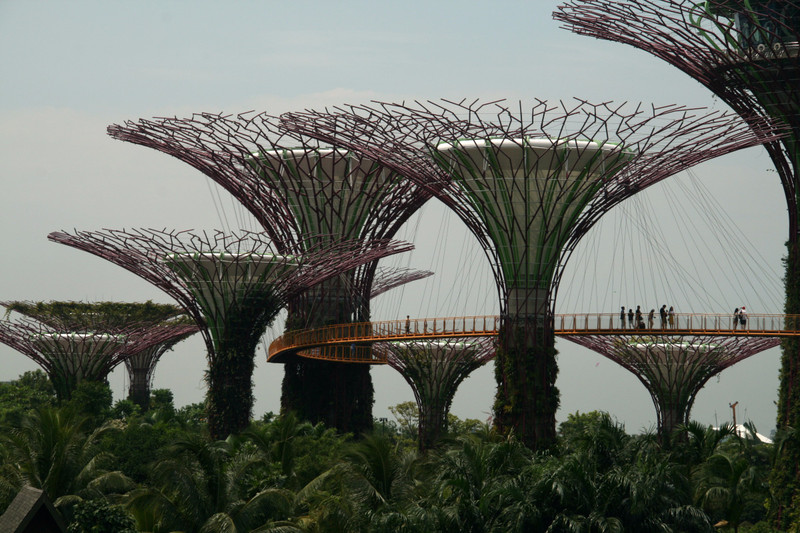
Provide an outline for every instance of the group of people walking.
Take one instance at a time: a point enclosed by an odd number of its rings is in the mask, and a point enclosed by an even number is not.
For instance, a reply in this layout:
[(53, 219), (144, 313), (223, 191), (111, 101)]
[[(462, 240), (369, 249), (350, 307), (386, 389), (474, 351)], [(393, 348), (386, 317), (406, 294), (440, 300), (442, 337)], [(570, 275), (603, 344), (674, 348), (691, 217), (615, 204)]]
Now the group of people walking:
[[(620, 322), (623, 329), (654, 329), (655, 313), (655, 309), (651, 309), (647, 315), (647, 322), (645, 325), (644, 316), (640, 306), (637, 306), (635, 310), (629, 307), (626, 314), (626, 308), (622, 305), (620, 313)], [(668, 310), (665, 303), (659, 310), (660, 326), (661, 329), (671, 329), (675, 327), (675, 314), (674, 309), (671, 305)]]
[[(655, 309), (651, 309), (647, 315), (646, 324), (643, 311), (641, 310), (641, 306), (637, 306), (635, 310), (631, 308), (626, 309), (623, 305), (620, 311), (620, 321), (621, 329), (654, 329), (655, 313)], [(659, 310), (659, 317), (660, 321), (659, 325), (661, 329), (674, 329), (676, 324), (674, 308), (671, 305), (668, 310), (665, 303)], [(739, 308), (735, 308), (733, 315), (733, 325), (732, 329), (745, 328), (747, 323), (747, 315), (746, 306)]]

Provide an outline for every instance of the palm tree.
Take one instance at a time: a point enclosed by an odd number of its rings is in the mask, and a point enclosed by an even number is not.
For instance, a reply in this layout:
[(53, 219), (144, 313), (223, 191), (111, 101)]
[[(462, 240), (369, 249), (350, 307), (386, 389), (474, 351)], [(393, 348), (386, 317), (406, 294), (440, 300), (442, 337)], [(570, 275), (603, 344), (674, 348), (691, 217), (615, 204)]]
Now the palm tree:
[(699, 509), (692, 506), (688, 482), (680, 465), (673, 462), (668, 454), (663, 452), (649, 453), (653, 450), (642, 449), (632, 461), (618, 464), (607, 474), (601, 477), (597, 487), (597, 493), (605, 516), (615, 516), (625, 531), (707, 531), (710, 527), (707, 516)]
[(698, 488), (697, 502), (706, 510), (712, 513), (719, 513), (737, 533), (746, 507), (752, 503), (752, 497), (756, 495), (763, 495), (764, 491), (760, 488), (759, 477), (755, 467), (750, 465), (746, 458), (741, 456), (735, 457), (720, 453), (711, 457), (703, 466)]
[(131, 488), (132, 482), (119, 472), (108, 471), (103, 468), (112, 461), (111, 455), (100, 450), (100, 441), (104, 435), (117, 429), (113, 422), (107, 422), (90, 431), (91, 420), (67, 408), (41, 408), (31, 412), (22, 419), (19, 425), (2, 432), (1, 438), (7, 455), (4, 467), (7, 481), (19, 487), (25, 484), (44, 490), (58, 508), (69, 513), (69, 507), (83, 499), (101, 498), (108, 494), (122, 494)]
[(456, 438), (456, 445), (439, 453), (434, 460), (437, 475), (433, 481), (435, 485), (432, 497), (441, 511), (442, 528), (448, 531), (490, 531), (505, 507), (507, 492), (512, 489), (516, 478), (530, 462), (532, 453), (514, 438), (498, 441), (486, 440), (473, 435)]
[(704, 425), (694, 421), (677, 427), (672, 440), (676, 443), (675, 450), (677, 459), (687, 466), (690, 474), (715, 454), (722, 443), (736, 434), (735, 427), (730, 423), (726, 423), (718, 428)]
[(265, 461), (279, 464), (281, 473), (290, 483), (295, 474), (294, 467), (296, 457), (298, 453), (297, 444), (300, 437), (309, 435), (315, 430), (311, 423), (299, 420), (294, 412), (287, 412), (269, 424), (253, 424), (239, 436), (244, 440), (251, 443), (263, 454)]
[(761, 443), (752, 424), (746, 423), (749, 434), (742, 436), (736, 434), (722, 443), (715, 454), (697, 469), (696, 476), (697, 487), (696, 498), (697, 503), (716, 516), (724, 518), (736, 532), (742, 520), (757, 521), (764, 518), (765, 511), (763, 503), (770, 495), (768, 480), (769, 472), (776, 456), (774, 445)]
[(417, 478), (419, 459), (415, 452), (403, 452), (385, 435), (375, 433), (367, 435), (359, 442), (353, 443), (342, 459), (298, 491), (294, 501), (294, 516), (289, 520), (275, 523), (269, 532), (312, 531), (391, 531), (415, 530), (420, 523), (430, 524), (431, 520), (426, 512), (418, 506), (415, 491), (422, 486)]
[(128, 494), (127, 507), (135, 517), (140, 528), (156, 532), (179, 530), (189, 532), (244, 532), (254, 530), (272, 519), (285, 517), (289, 511), (293, 497), (292, 493), (284, 489), (268, 488), (251, 494), (242, 487), (248, 470), (263, 459), (257, 454), (237, 453), (233, 439), (226, 441), (212, 441), (203, 436), (191, 434), (165, 448), (165, 456), (154, 464), (151, 471), (152, 486), (139, 488)]

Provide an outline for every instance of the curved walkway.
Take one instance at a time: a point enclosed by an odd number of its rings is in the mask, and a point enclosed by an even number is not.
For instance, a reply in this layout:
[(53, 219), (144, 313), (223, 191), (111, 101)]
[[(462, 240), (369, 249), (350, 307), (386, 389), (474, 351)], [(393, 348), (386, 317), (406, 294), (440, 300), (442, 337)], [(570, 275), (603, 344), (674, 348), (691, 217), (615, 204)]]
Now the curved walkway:
[[(341, 324), (290, 332), (276, 339), (270, 344), (267, 358), (269, 362), (281, 363), (294, 354), (309, 358), (333, 361), (381, 364), (386, 362), (375, 357), (370, 347), (372, 342), (389, 341), (427, 340), (498, 335), (500, 316), (471, 316), (465, 317), (411, 319), (388, 321)], [(800, 315), (750, 314), (745, 325), (734, 325), (731, 314), (676, 314), (672, 324), (667, 323), (662, 327), (659, 317), (655, 318), (653, 328), (635, 329), (629, 328), (626, 321), (621, 321), (618, 314), (570, 314), (554, 316), (555, 335), (626, 335), (641, 334), (749, 336), (800, 336)]]

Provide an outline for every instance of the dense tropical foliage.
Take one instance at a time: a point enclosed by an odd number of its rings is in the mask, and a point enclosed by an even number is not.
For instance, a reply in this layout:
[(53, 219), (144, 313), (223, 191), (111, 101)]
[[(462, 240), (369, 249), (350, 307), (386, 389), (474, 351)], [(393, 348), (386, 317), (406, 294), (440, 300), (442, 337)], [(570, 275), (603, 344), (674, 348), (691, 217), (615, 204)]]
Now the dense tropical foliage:
[[(513, 438), (501, 435), (478, 421), (451, 420), (451, 433), (434, 449), (422, 454), (417, 449), (413, 403), (393, 407), (397, 421), (377, 420), (374, 432), (356, 437), (302, 421), (289, 412), (277, 418), (270, 413), (243, 432), (221, 441), (210, 439), (202, 404), (175, 410), (169, 390), (153, 391), (152, 410), (142, 413), (136, 405), (122, 400), (112, 407), (109, 393), (88, 389), (67, 404), (55, 407), (53, 395), (33, 376), (28, 374), (0, 389), (0, 403), (8, 414), (0, 419), (0, 511), (6, 507), (24, 484), (43, 488), (70, 525), (70, 531), (229, 532), (501, 532), (730, 531), (771, 532), (766, 522), (772, 497), (767, 474), (789, 435), (778, 435), (775, 445), (763, 444), (752, 435), (739, 437), (729, 425), (716, 429), (693, 423), (681, 428), (668, 450), (652, 434), (630, 435), (606, 413), (571, 414), (560, 426), (556, 445), (549, 452), (533, 452)], [(23, 390), (16, 407), (8, 395)]]

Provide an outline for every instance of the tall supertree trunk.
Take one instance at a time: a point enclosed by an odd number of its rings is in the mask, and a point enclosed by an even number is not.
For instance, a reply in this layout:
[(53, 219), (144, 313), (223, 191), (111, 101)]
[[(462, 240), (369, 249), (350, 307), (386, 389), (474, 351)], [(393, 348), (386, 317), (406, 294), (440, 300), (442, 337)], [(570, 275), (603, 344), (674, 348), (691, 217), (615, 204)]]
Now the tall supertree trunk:
[(493, 410), (496, 424), (501, 431), (514, 433), (529, 447), (544, 450), (555, 442), (555, 415), (560, 402), (558, 389), (555, 385), (558, 369), (556, 359), (555, 338), (552, 330), (533, 319), (518, 318), (510, 321), (502, 326), (496, 361), (495, 372), (498, 387)]
[[(782, 448), (782, 453), (778, 456), (771, 474), (770, 483), (773, 498), (777, 505), (774, 511), (774, 525), (782, 529), (790, 526), (789, 510), (796, 506), (800, 493), (800, 446), (796, 437), (787, 439)], [(781, 346), (782, 350), (778, 403), (777, 426), (780, 431), (789, 428), (800, 428), (800, 341), (793, 337), (783, 339)], [(785, 262), (785, 278), (786, 292), (785, 313), (790, 314), (800, 314), (800, 255), (798, 247), (799, 237), (795, 234), (787, 244), (787, 256)]]
[[(316, 423), (321, 422), (344, 433), (359, 435), (370, 430), (373, 424), (372, 409), (374, 402), (374, 392), (369, 365), (331, 362), (296, 357), (290, 362), (285, 364), (284, 380), (282, 386), (281, 411), (293, 411), (302, 419)], [(341, 276), (322, 283), (299, 297), (290, 307), (290, 318), (287, 322), (287, 330), (301, 324), (306, 327), (317, 327), (329, 324), (349, 323), (362, 314), (358, 312), (360, 298), (353, 296), (351, 277)]]
[(281, 409), (285, 412), (295, 412), (299, 418), (316, 423), (320, 422), (341, 432), (359, 435), (371, 429), (373, 424), (372, 415), (372, 407), (374, 403), (374, 390), (368, 365), (353, 363), (338, 363), (295, 357), (293, 360), (284, 364), (284, 379), (282, 384)]

